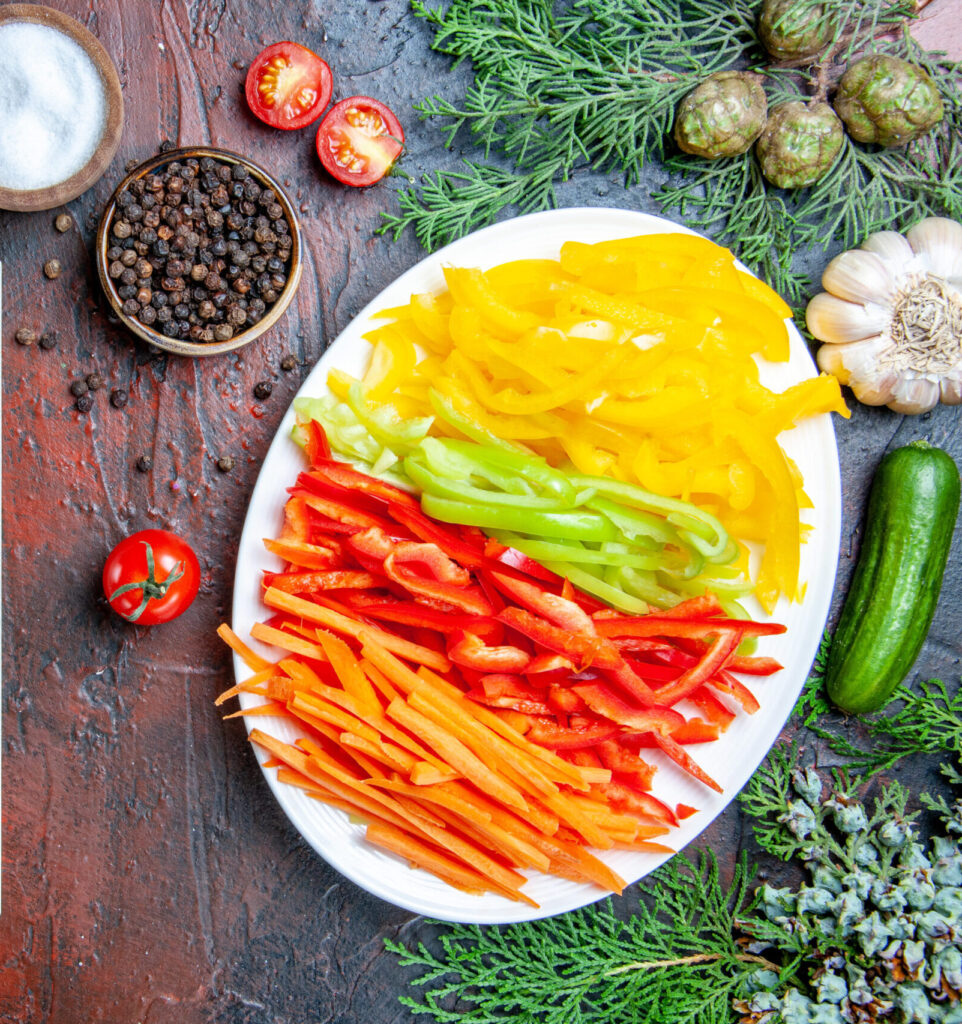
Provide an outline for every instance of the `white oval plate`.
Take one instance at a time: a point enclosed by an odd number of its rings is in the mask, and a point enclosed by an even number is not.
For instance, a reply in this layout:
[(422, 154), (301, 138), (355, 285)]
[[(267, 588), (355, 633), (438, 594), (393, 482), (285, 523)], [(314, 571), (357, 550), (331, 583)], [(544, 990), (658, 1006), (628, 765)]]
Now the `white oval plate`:
[[(781, 601), (773, 617), (789, 627), (785, 635), (763, 639), (759, 651), (777, 657), (786, 668), (771, 678), (745, 681), (761, 701), (761, 709), (754, 717), (741, 713), (720, 741), (698, 747), (694, 756), (723, 787), (723, 795), (708, 790), (662, 758), (653, 793), (670, 803), (683, 802), (701, 809), (664, 840), (678, 850), (693, 840), (721, 813), (747, 781), (779, 735), (801, 691), (821, 638), (833, 588), (840, 534), (840, 475), (834, 431), (829, 414), (808, 421), (782, 436), (783, 447), (799, 466), (814, 507), (808, 516), (813, 528), (801, 554), (801, 579), (808, 585), (800, 605)], [(599, 888), (532, 872), (524, 891), (540, 905), (539, 911), (496, 895), (467, 895), (363, 840), (363, 826), (351, 822), (343, 812), (316, 801), (297, 788), (277, 783), (274, 768), (264, 774), (282, 808), (301, 835), (326, 861), (362, 888), (400, 907), (437, 919), (475, 923), (504, 923), (538, 919), (586, 905), (606, 895)], [(520, 258), (557, 258), (564, 241), (595, 242), (645, 233), (687, 232), (686, 228), (656, 216), (605, 208), (573, 208), (529, 215), (483, 229), (425, 258), (375, 297), (329, 347), (301, 387), (301, 395), (316, 396), (325, 393), (327, 372), (336, 366), (360, 376), (371, 347), (362, 337), (374, 312), (408, 302), (410, 294), (443, 289), (443, 264), (486, 268)], [(278, 570), (278, 560), (264, 549), (261, 539), (279, 535), (286, 492), (304, 466), (301, 450), (289, 439), (295, 413), (289, 408), (268, 451), (253, 492), (239, 545), (233, 603), (233, 629), (246, 640), (253, 624), (269, 614), (259, 597), (262, 570)], [(762, 381), (776, 392), (817, 372), (798, 330), (791, 326), (791, 358), (787, 363), (763, 365)], [(668, 856), (609, 850), (600, 857), (630, 883), (656, 869)], [(292, 743), (299, 733), (281, 719), (259, 718), (247, 722)], [(242, 680), (250, 671), (235, 657), (235, 675)], [(243, 708), (262, 703), (258, 697), (243, 695)], [(261, 648), (275, 659), (279, 653)]]

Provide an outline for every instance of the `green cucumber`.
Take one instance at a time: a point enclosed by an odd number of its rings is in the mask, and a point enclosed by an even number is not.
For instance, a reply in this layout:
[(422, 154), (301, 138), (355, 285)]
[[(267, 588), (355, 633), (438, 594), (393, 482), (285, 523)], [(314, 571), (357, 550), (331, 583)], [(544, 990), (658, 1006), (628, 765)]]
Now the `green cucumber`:
[(960, 479), (958, 467), (947, 453), (921, 440), (885, 454), (876, 472), (870, 494), (863, 542), (852, 580), (831, 645), (824, 678), (828, 696), (843, 711), (859, 714), (881, 709), (910, 670), (927, 635), (937, 603), (960, 504)]

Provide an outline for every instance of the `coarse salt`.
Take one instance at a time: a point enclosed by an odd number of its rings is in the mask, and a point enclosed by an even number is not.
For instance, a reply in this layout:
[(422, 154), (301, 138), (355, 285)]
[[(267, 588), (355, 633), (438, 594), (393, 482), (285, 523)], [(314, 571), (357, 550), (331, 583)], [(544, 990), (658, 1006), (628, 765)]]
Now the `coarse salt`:
[(96, 150), (105, 129), (107, 103), (105, 89), (96, 65), (76, 40), (56, 29), (38, 23), (10, 21), (0, 24), (0, 187), (16, 190), (31, 190), (49, 187), (66, 180), (83, 168)]

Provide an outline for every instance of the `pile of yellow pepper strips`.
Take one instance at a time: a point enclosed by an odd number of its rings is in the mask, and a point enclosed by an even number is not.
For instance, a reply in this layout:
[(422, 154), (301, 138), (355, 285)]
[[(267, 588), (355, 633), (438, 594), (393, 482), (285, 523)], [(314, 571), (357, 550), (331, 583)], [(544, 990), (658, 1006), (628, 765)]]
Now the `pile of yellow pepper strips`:
[[(484, 432), (542, 456), (554, 466), (635, 483), (658, 494), (693, 502), (718, 517), (733, 537), (764, 545), (754, 592), (768, 612), (780, 596), (799, 597), (800, 510), (810, 506), (798, 469), (778, 444), (777, 435), (806, 417), (834, 410), (848, 417), (836, 378), (824, 375), (805, 380), (778, 394), (761, 384), (756, 355), (778, 363), (789, 360), (788, 307), (766, 284), (736, 268), (731, 252), (701, 237), (680, 233), (642, 236), (594, 244), (566, 242), (558, 260), (519, 260), (486, 270), (445, 268), (447, 292), (413, 295), (408, 304), (383, 311), (366, 337), (375, 347), (362, 383), (367, 402), (390, 404), (402, 419), (433, 416), (439, 399)], [(336, 369), (327, 378), (332, 392), (344, 401), (355, 379)], [(430, 432), (458, 436), (443, 420), (435, 418)], [(748, 553), (743, 543), (742, 565), (747, 569)]]

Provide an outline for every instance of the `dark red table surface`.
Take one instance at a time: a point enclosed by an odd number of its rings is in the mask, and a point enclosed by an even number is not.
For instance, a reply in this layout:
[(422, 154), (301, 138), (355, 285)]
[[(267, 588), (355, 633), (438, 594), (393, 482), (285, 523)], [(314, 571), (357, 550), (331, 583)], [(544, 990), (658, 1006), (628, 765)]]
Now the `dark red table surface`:
[[(308, 1021), (387, 1023), (412, 1019), (396, 1002), (408, 976), (383, 949), (384, 937), (418, 936), (424, 925), (342, 879), (302, 841), (273, 801), (238, 721), (224, 723), (212, 699), (233, 681), (230, 660), (214, 631), (229, 615), (236, 545), (258, 468), (288, 402), (319, 355), (361, 306), (424, 254), (410, 236), (395, 244), (374, 235), (382, 209), (394, 209), (393, 182), (365, 191), (344, 190), (323, 177), (313, 152), (311, 132), (275, 133), (249, 117), (242, 96), (244, 70), (262, 45), (291, 37), (327, 57), (335, 73), (335, 97), (366, 92), (396, 109), (408, 130), (407, 170), (415, 177), (454, 162), (434, 128), (416, 121), (411, 102), (439, 89), (454, 98), (464, 93), (468, 69), (450, 75), (447, 61), (429, 50), (429, 32), (402, 1), (274, 4), (222, 0), (57, 0), (56, 6), (90, 27), (115, 58), (125, 90), (126, 128), (119, 152), (104, 179), (67, 207), (77, 226), (61, 235), (52, 227), (56, 213), (0, 214), (0, 257), (3, 261), (3, 865), (0, 925), (0, 1020), (17, 1024), (78, 1024), (87, 1022), (303, 1024)], [(93, 267), (91, 244), (97, 217), (128, 160), (150, 157), (165, 138), (181, 144), (210, 143), (247, 154), (280, 177), (300, 212), (306, 243), (305, 275), (290, 311), (270, 333), (239, 354), (198, 361), (150, 353), (109, 320)], [(149, 526), (168, 526), (192, 540), (204, 573), (201, 594), (184, 618), (156, 630), (130, 627), (107, 611), (98, 580), (105, 555), (124, 534)], [(868, 480), (883, 450), (923, 436), (962, 459), (958, 409), (941, 408), (918, 419), (860, 407), (838, 430), (844, 485), (843, 541), (833, 617), (850, 573)], [(956, 543), (936, 620), (917, 672), (959, 680), (962, 555)], [(656, 212), (645, 183), (626, 192), (613, 175), (583, 174), (558, 193), (563, 205), (613, 205)], [(703, 837), (729, 862), (749, 831), (733, 807)], [(95, 370), (108, 380), (88, 416), (76, 412), (68, 383)], [(941, 0), (926, 12), (938, 17), (921, 31), (945, 46), (960, 4)], [(56, 332), (56, 348), (21, 347), (12, 336), (21, 325)], [(130, 403), (120, 411), (107, 402), (110, 387), (127, 389)], [(259, 403), (252, 388), (265, 379), (275, 384), (271, 398)], [(51, 257), (65, 268), (54, 282), (40, 272)], [(235, 469), (223, 475), (214, 464), (223, 454), (235, 457)], [(289, 352), (300, 360), (295, 372), (279, 368)], [(145, 453), (154, 459), (149, 474), (134, 468)]]

